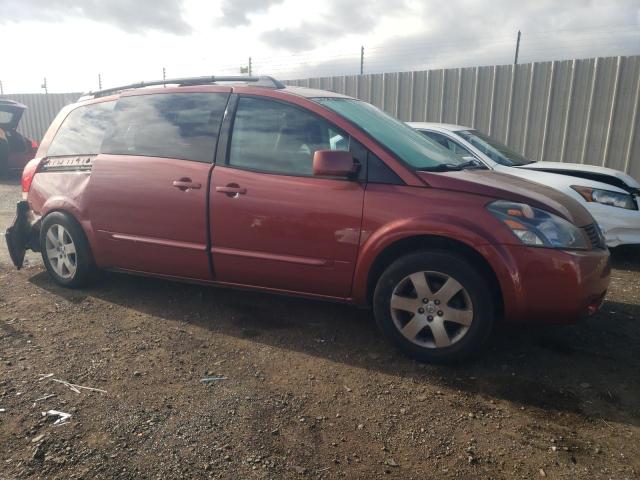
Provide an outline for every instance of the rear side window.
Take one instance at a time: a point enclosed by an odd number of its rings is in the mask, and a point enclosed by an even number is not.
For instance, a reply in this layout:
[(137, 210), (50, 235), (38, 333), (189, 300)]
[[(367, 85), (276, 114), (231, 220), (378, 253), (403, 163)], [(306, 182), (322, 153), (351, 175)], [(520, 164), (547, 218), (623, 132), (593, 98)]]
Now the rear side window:
[(225, 111), (229, 93), (178, 93), (176, 94), (153, 94), (119, 98), (114, 113), (114, 128), (103, 144), (102, 153), (172, 158), (212, 163), (221, 122)]
[(240, 98), (234, 122), (229, 155), (229, 165), (254, 170), (287, 175), (302, 176), (312, 175), (312, 161), (316, 150), (349, 150), (349, 136), (340, 131), (323, 119), (305, 110), (278, 102), (255, 98)]
[(82, 106), (75, 109), (68, 114), (50, 145), (47, 153), (49, 157), (61, 156), (94, 155), (98, 154), (103, 140), (111, 124), (111, 115), (116, 101), (110, 101)]

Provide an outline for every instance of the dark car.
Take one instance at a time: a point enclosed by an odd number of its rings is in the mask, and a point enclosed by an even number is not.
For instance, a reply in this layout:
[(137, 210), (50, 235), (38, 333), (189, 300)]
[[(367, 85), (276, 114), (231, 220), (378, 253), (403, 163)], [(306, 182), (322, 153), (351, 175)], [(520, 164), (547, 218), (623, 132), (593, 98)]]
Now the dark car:
[(17, 129), (19, 123), (26, 108), (26, 106), (15, 101), (0, 99), (0, 176), (4, 176), (13, 171), (22, 171), (29, 160), (33, 159), (38, 147), (38, 143), (22, 135)]
[(416, 359), (440, 361), (458, 359), (478, 349), (498, 318), (511, 322), (571, 323), (598, 310), (609, 284), (609, 254), (590, 214), (582, 205), (554, 189), (471, 165), (368, 103), (326, 91), (289, 87), (269, 78), (244, 79), (246, 84), (221, 84), (237, 78), (206, 78), (154, 81), (151, 85), (178, 84), (164, 88), (122, 88), (99, 92), (63, 110), (50, 127), (34, 159), (23, 170), (23, 191), (27, 196), (6, 236), (14, 264), (20, 268), (26, 247), (41, 252), (45, 266), (56, 283), (73, 288), (85, 285), (99, 268), (211, 284), (248, 288), (339, 301), (372, 308), (377, 322), (388, 339)]

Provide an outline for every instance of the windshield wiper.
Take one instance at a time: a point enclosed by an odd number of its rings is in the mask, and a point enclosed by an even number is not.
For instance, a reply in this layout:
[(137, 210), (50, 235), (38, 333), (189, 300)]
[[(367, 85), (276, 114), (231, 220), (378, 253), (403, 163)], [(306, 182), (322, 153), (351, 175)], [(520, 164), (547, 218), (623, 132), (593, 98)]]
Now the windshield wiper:
[(423, 171), (432, 172), (437, 172), (456, 171), (460, 171), (463, 169), (459, 166), (461, 165), (451, 164), (439, 164), (437, 165), (432, 167), (428, 167), (420, 168), (419, 170)]
[(435, 172), (458, 171), (469, 169), (487, 169), (480, 161), (474, 159), (458, 164), (451, 164), (447, 163), (438, 165), (433, 167), (429, 167), (421, 168), (422, 171)]
[(466, 169), (470, 168), (479, 169), (486, 169), (487, 167), (479, 161), (475, 159), (473, 159), (462, 163), (457, 166), (461, 168), (462, 169)]

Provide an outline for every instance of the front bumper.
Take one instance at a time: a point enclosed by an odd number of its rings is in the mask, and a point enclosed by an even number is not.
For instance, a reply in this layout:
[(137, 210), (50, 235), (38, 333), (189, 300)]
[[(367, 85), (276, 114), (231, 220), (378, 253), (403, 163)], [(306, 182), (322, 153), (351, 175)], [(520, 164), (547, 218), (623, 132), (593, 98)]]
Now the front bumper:
[(24, 201), (19, 201), (16, 207), (16, 213), (12, 222), (5, 232), (5, 239), (10, 256), (13, 263), (17, 269), (21, 268), (23, 264), (25, 255), (27, 249), (31, 249), (35, 251), (39, 251), (38, 242), (38, 230), (37, 226), (38, 222), (30, 209), (28, 202)]
[(609, 250), (567, 251), (543, 248), (533, 248), (516, 245), (502, 245), (497, 248), (498, 258), (493, 258), (491, 263), (497, 274), (502, 291), (505, 321), (512, 322), (551, 324), (571, 324), (596, 312), (604, 299), (610, 280)]
[[(640, 210), (630, 210), (592, 203), (588, 204), (589, 210), (600, 227), (605, 237), (608, 248), (629, 244), (640, 244)], [(640, 203), (640, 199), (636, 200)]]

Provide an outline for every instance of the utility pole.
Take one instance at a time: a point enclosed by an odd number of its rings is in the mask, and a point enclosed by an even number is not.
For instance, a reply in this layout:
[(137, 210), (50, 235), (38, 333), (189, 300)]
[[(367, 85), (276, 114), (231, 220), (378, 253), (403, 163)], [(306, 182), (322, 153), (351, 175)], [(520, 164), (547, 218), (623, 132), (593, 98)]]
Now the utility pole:
[(4, 95), (3, 85), (1, 79), (0, 82), (0, 95)]
[(98, 74), (98, 80), (99, 90), (102, 90), (102, 83), (101, 74)]
[[(162, 69), (162, 75), (163, 81), (166, 80), (166, 70), (164, 66)], [(163, 84), (163, 87), (166, 88), (166, 84)]]
[(45, 90), (45, 94), (48, 94), (48, 90), (47, 81), (46, 77), (44, 77), (44, 80), (42, 85), (40, 86)]
[(514, 65), (518, 63), (519, 50), (520, 44), (521, 35), (521, 31), (519, 29), (517, 36), (517, 41), (516, 45), (515, 54)]
[(252, 75), (252, 59), (253, 58), (249, 57), (248, 62), (248, 74), (250, 78)]
[(361, 46), (360, 57), (360, 75), (363, 75), (364, 65), (364, 46)]

